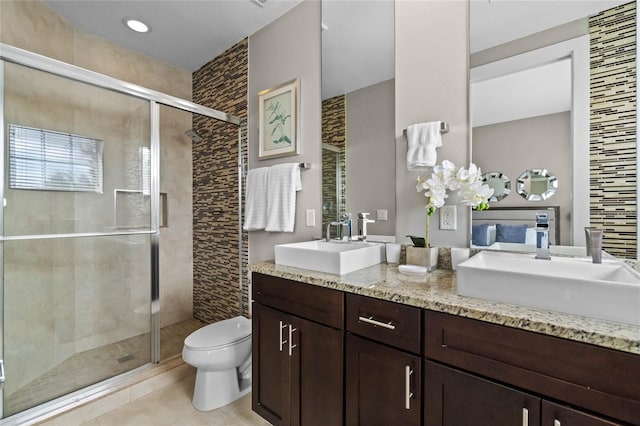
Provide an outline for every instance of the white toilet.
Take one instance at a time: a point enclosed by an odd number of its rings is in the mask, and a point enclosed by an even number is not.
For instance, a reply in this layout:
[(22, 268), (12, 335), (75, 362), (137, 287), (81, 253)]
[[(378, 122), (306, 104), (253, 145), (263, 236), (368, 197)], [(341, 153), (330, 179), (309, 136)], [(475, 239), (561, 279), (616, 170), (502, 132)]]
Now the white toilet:
[(238, 316), (233, 318), (210, 324), (190, 334), (185, 340), (182, 355), (185, 362), (197, 368), (197, 372), (193, 399), (192, 404), (197, 410), (208, 411), (221, 407), (247, 394), (251, 389), (251, 321), (243, 316)]

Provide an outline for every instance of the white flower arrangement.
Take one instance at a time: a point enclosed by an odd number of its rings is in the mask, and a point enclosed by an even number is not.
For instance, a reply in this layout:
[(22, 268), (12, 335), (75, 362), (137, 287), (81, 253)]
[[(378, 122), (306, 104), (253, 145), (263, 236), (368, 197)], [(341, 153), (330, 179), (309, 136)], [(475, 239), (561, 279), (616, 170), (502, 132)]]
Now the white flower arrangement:
[(471, 163), (468, 169), (461, 167), (456, 167), (451, 161), (445, 160), (441, 164), (434, 167), (430, 176), (425, 175), (417, 177), (416, 192), (424, 192), (425, 197), (427, 197), (427, 214), (425, 246), (428, 247), (429, 235), (429, 218), (435, 213), (436, 209), (441, 207), (445, 204), (445, 200), (448, 196), (447, 191), (457, 191), (462, 204), (477, 210), (484, 210), (489, 208), (489, 199), (495, 191), (486, 184), (482, 182), (482, 174), (480, 168)]

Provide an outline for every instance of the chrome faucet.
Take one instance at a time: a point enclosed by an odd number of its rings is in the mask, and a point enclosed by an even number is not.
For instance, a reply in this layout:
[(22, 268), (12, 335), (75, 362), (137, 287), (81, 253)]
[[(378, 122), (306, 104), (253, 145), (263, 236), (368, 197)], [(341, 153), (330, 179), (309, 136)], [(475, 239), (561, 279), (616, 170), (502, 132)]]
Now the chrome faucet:
[(549, 240), (549, 217), (548, 213), (536, 213), (536, 259), (543, 259), (548, 260), (550, 259)]
[(370, 219), (369, 220), (367, 216), (371, 213), (360, 212), (362, 213), (358, 213), (358, 240), (362, 241), (366, 241), (367, 237), (367, 223), (375, 223), (375, 220)]
[(341, 240), (345, 237), (343, 234), (343, 228), (346, 226), (348, 230), (347, 235), (348, 241), (352, 241), (352, 224), (351, 213), (344, 213), (340, 216), (340, 220), (327, 223), (326, 230), (326, 235), (325, 240), (327, 242), (331, 241), (330, 230), (331, 226), (339, 226), (339, 239)]

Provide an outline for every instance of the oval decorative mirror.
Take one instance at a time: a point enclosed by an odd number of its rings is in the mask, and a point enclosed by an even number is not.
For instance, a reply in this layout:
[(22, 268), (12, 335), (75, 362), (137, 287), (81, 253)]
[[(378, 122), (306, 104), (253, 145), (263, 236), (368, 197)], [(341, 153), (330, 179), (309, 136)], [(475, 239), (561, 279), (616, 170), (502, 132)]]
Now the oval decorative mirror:
[(507, 176), (500, 172), (488, 172), (483, 175), (482, 180), (485, 183), (495, 191), (490, 199), (489, 197), (489, 202), (498, 202), (504, 199), (511, 191), (511, 180)]
[(521, 196), (529, 201), (540, 201), (548, 199), (556, 192), (558, 185), (557, 178), (549, 173), (546, 169), (529, 169), (522, 174), (517, 180), (516, 190)]

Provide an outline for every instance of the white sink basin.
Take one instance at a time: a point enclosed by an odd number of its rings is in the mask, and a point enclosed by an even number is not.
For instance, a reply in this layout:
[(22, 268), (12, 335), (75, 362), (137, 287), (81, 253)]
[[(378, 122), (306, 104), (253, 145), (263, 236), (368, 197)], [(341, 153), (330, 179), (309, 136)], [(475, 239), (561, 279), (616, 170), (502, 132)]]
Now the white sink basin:
[(327, 242), (318, 240), (298, 243), (275, 245), (275, 264), (282, 265), (341, 275), (383, 262), (385, 258), (385, 244), (361, 242), (342, 243), (338, 242)]
[(484, 251), (459, 264), (457, 271), (457, 293), (462, 295), (573, 314), (636, 325), (640, 325), (640, 275), (623, 262), (614, 258), (603, 259), (603, 264), (593, 264), (590, 258), (553, 257), (549, 260), (539, 260), (528, 254), (501, 253)]

